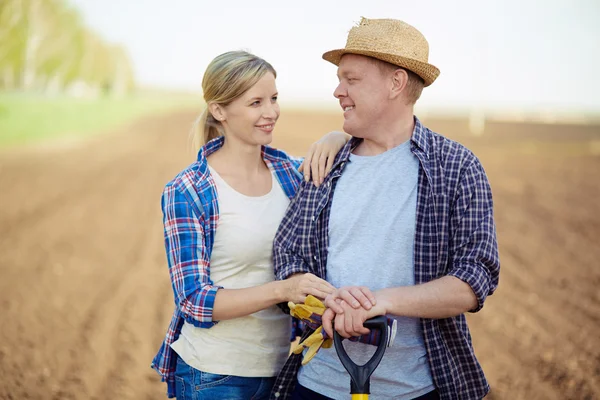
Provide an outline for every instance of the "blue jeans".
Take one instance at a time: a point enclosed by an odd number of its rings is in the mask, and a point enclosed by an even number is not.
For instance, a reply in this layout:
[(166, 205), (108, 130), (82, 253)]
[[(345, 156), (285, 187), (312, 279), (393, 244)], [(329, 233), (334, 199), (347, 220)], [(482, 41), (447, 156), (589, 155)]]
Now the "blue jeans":
[(176, 388), (176, 396), (177, 400), (208, 400), (217, 399), (222, 400), (259, 400), (268, 399), (270, 393), (275, 381), (275, 377), (262, 378), (260, 377), (242, 377), (230, 375), (222, 375), (209, 373), (200, 371), (188, 365), (179, 357), (177, 357), (177, 365), (175, 374)]

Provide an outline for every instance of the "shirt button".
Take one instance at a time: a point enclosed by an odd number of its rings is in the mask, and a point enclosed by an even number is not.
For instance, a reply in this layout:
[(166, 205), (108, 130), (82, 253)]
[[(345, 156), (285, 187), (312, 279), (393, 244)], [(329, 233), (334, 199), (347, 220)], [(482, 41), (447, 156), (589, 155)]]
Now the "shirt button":
[(280, 385), (279, 388), (280, 390), (284, 388), (283, 385)]
[(312, 216), (312, 220), (314, 223), (315, 219), (315, 216)]
[(278, 392), (277, 392), (273, 395), (277, 398), (280, 397), (280, 393)]
[(313, 258), (316, 262), (317, 259), (317, 256), (315, 256), (317, 255), (313, 256)]

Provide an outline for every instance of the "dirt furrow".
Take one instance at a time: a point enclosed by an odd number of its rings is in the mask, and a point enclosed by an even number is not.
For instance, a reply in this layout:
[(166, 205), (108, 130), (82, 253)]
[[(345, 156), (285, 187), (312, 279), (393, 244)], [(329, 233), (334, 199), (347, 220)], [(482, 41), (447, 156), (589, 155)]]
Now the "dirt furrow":
[[(143, 120), (112, 134), (98, 137), (69, 147), (0, 152), (0, 228), (0, 305), (4, 322), (0, 330), (0, 399), (165, 399), (165, 386), (149, 365), (164, 336), (174, 307), (163, 245), (159, 196), (165, 183), (194, 159), (188, 148), (188, 131), (195, 114), (182, 113)], [(600, 272), (598, 268), (600, 225), (600, 185), (597, 176), (600, 158), (574, 152), (585, 149), (581, 142), (600, 135), (598, 127), (587, 128), (491, 123), (482, 138), (465, 136), (467, 122), (460, 120), (432, 121), (431, 126), (468, 145), (482, 161), (493, 187), (502, 269), (499, 288), (480, 313), (468, 316), (476, 352), (493, 388), (489, 399), (544, 400), (600, 398), (600, 339), (597, 333), (600, 320)], [(341, 118), (338, 114), (285, 112), (278, 123), (275, 144), (299, 156), (326, 131), (340, 128)]]

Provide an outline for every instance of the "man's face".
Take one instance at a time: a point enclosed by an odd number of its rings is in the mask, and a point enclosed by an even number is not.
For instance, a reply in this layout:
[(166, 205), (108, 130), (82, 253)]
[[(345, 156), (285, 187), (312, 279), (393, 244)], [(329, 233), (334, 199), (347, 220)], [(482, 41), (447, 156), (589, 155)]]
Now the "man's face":
[(373, 126), (381, 122), (380, 117), (385, 110), (388, 104), (392, 79), (378, 67), (375, 60), (360, 55), (346, 54), (342, 58), (338, 68), (338, 75), (339, 83), (334, 92), (334, 96), (338, 99), (344, 112), (344, 131), (353, 136), (363, 138), (368, 138), (373, 130)]

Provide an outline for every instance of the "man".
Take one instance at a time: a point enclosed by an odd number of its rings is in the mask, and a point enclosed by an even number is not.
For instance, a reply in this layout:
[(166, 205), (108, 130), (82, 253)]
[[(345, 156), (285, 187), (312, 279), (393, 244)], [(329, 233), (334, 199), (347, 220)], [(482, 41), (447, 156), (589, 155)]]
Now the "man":
[[(489, 386), (474, 354), (464, 313), (478, 311), (498, 286), (499, 265), (491, 190), (481, 163), (467, 148), (427, 129), (413, 114), (413, 108), (424, 86), (428, 86), (439, 76), (439, 70), (428, 62), (428, 43), (419, 31), (400, 20), (363, 20), (349, 32), (346, 48), (325, 53), (323, 59), (338, 65), (339, 84), (334, 92), (344, 112), (344, 128), (353, 138), (336, 157), (332, 171), (319, 187), (305, 183), (291, 204), (275, 238), (274, 260), (277, 279), (285, 279), (293, 274), (310, 272), (341, 288), (324, 302), (330, 309), (323, 315), (323, 326), (331, 336), (332, 319), (337, 331), (344, 337), (364, 335), (363, 321), (378, 314), (387, 314), (398, 320), (397, 336), (371, 379), (372, 398), (419, 399), (480, 399), (488, 393)], [(307, 399), (348, 398), (349, 378), (334, 350), (321, 350), (311, 362), (299, 369), (300, 355), (292, 355), (277, 379), (271, 398)], [(356, 363), (365, 362), (373, 348), (365, 344), (349, 342), (344, 345)]]

